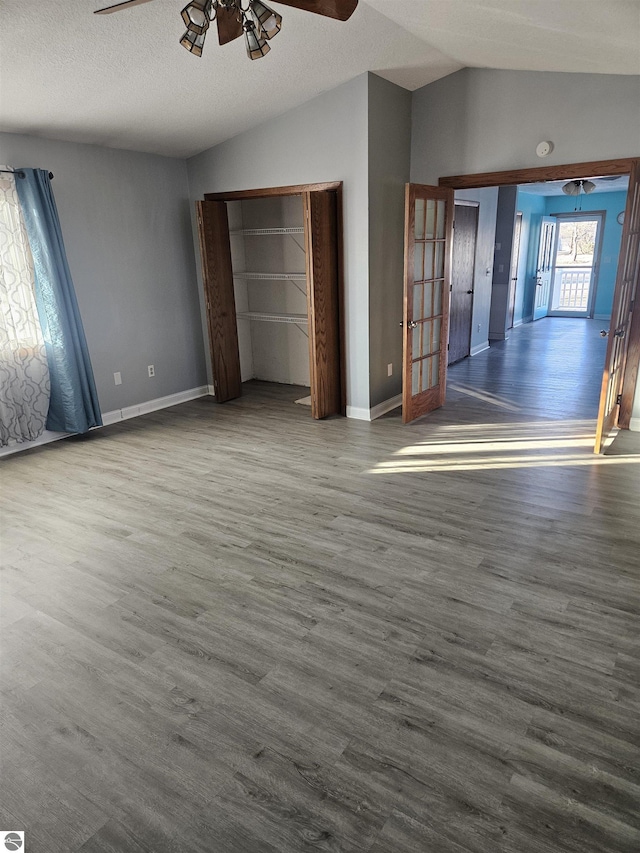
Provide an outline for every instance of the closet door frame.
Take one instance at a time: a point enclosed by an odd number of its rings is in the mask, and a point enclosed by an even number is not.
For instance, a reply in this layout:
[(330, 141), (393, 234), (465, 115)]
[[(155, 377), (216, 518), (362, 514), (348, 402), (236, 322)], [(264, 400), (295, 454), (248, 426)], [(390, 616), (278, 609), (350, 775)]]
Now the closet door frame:
[[(308, 195), (330, 193), (335, 195), (336, 225), (336, 244), (335, 248), (337, 272), (337, 319), (339, 343), (338, 347), (339, 397), (338, 409), (335, 413), (346, 415), (346, 369), (345, 346), (344, 295), (343, 224), (342, 181), (262, 188), (225, 192), (204, 194), (205, 201), (225, 202), (277, 197), (301, 196), (304, 202), (309, 199)], [(313, 417), (322, 417), (335, 412), (327, 411), (323, 414), (324, 409), (318, 406), (318, 400), (312, 383), (312, 411)], [(310, 382), (320, 374), (316, 370), (319, 354), (310, 351), (312, 362), (310, 366)], [(313, 247), (314, 243), (310, 238), (310, 223), (305, 215), (304, 223), (305, 235), (305, 244)], [(307, 256), (307, 294), (313, 283), (309, 280), (309, 270), (313, 268), (312, 259)], [(309, 316), (310, 330), (314, 321), (313, 317)], [(308, 298), (309, 309), (310, 313), (313, 307)], [(210, 316), (208, 329), (212, 329)], [(317, 405), (313, 405), (314, 395)]]

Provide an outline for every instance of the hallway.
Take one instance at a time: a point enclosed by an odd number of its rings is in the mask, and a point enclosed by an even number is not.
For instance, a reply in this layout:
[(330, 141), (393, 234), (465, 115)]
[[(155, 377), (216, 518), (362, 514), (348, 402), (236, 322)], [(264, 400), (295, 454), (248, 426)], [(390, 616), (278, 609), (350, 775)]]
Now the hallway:
[(596, 420), (607, 340), (600, 336), (600, 330), (608, 328), (608, 321), (598, 320), (548, 317), (510, 330), (509, 340), (493, 342), (489, 350), (455, 364), (448, 371), (447, 406), (457, 403), (466, 392), (484, 392), (488, 401), (493, 397), (496, 410), (518, 412), (523, 415), (551, 420), (560, 419)]

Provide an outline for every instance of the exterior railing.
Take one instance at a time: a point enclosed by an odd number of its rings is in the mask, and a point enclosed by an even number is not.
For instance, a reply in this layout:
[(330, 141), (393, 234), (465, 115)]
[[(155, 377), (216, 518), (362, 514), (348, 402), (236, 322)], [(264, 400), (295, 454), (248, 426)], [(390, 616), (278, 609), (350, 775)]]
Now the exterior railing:
[(556, 267), (555, 274), (551, 310), (573, 312), (588, 311), (589, 297), (593, 268), (589, 267)]

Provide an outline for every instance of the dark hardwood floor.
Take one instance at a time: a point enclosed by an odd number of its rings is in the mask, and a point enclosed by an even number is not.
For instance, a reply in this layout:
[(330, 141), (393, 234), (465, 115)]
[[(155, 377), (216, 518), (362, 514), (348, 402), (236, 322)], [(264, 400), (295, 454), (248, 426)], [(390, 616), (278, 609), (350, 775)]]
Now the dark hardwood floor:
[(313, 850), (382, 853), (629, 853), (640, 850), (640, 594), (640, 435), (625, 433), (599, 458), (591, 452), (603, 349), (593, 322), (549, 319), (517, 330), (510, 340), (454, 367), (446, 407), (404, 428), (396, 411), (370, 424), (338, 418), (313, 422), (306, 407), (293, 405), (305, 389), (249, 383), (242, 398), (220, 406), (205, 398), (5, 459), (2, 465), (2, 779), (0, 827), (25, 830), (28, 853), (302, 853)]

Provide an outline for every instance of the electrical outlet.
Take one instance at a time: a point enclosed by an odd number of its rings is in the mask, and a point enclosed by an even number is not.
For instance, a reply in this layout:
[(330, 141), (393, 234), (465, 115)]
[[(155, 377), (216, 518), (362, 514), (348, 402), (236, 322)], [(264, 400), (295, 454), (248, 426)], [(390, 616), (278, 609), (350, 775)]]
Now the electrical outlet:
[(392, 376), (393, 372), (393, 367), (392, 363), (387, 364), (387, 368), (388, 376)]
[(477, 330), (479, 333), (481, 329), (481, 325), (479, 322), (477, 325)]
[(154, 365), (149, 365), (148, 368), (148, 375), (150, 378), (155, 376), (155, 369)]
[(122, 380), (121, 373), (119, 372), (114, 372), (114, 382), (116, 386), (122, 384)]

